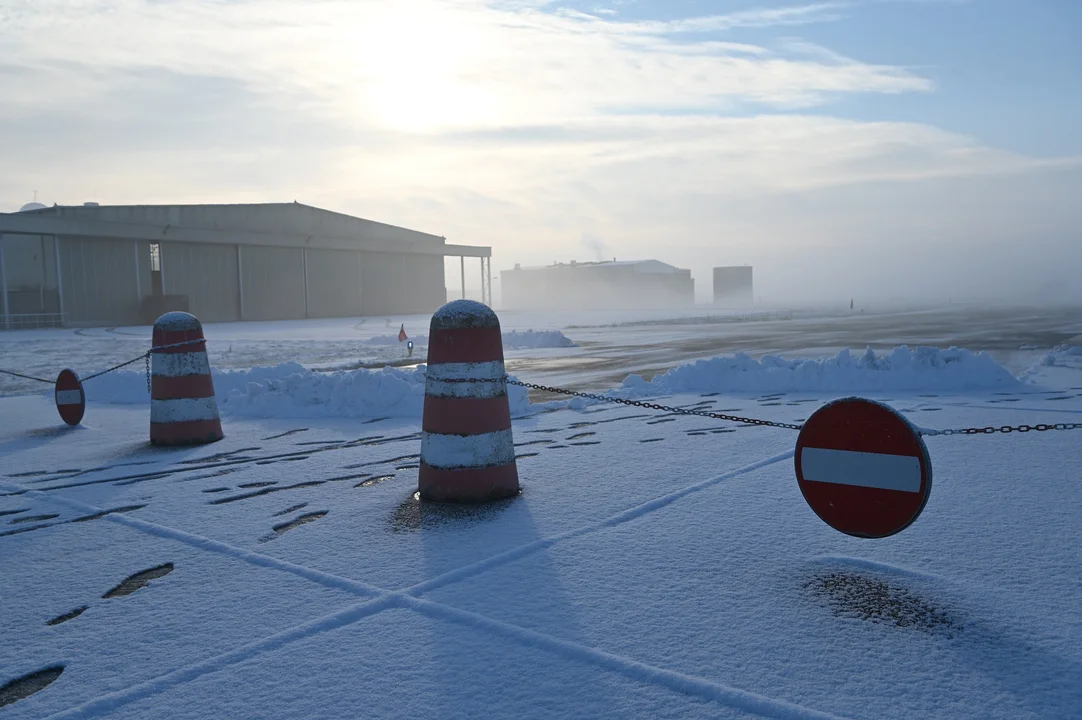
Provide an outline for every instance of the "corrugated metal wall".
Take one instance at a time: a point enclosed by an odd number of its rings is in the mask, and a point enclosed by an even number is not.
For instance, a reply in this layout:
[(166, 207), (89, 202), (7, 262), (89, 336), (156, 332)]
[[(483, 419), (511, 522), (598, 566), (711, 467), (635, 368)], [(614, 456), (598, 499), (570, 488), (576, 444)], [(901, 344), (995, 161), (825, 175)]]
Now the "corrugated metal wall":
[[(53, 236), (5, 235), (0, 237), (3, 247), (4, 272), (8, 294), (6, 301), (10, 303), (10, 312), (14, 315), (56, 313), (60, 312), (57, 291)], [(4, 298), (0, 298), (0, 313), (5, 307)]]
[(303, 263), (303, 250), (299, 248), (285, 248), (242, 246), (241, 251), (241, 286), (243, 298), (243, 316), (245, 320), (264, 320), (303, 319), (305, 315), (305, 297)]
[[(238, 278), (237, 249), (235, 245), (212, 245), (165, 242), (161, 244), (164, 291), (166, 295), (187, 295), (189, 299), (189, 311), (203, 322), (222, 322), (240, 320), (240, 290)], [(144, 295), (150, 292), (149, 287), (144, 290)]]
[(416, 314), (432, 312), (446, 302), (446, 292), (443, 257), (384, 253), (361, 253), (361, 280), (362, 310), (364, 315)]
[(138, 324), (141, 293), (137, 276), (137, 250), (132, 241), (95, 238), (60, 238), (60, 259), (62, 271), (63, 305), (70, 325), (102, 324), (107, 325)]
[(316, 250), (308, 249), (307, 255), (308, 301), (308, 317), (314, 318), (358, 316), (362, 314), (362, 302), (360, 253), (356, 252), (329, 250)]

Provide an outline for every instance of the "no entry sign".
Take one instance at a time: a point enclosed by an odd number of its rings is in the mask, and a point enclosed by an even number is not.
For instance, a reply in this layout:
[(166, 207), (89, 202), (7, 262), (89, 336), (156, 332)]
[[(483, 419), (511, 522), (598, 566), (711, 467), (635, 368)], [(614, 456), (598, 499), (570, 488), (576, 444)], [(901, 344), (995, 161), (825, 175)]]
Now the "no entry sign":
[(914, 522), (924, 508), (930, 494), (932, 479), (931, 463), (924, 441), (908, 420), (886, 405), (861, 398), (846, 398), (825, 405), (808, 418), (798, 437), (795, 456), (796, 475), (802, 494), (814, 512), (835, 530), (857, 537), (880, 538), (896, 534)]
[(74, 426), (79, 424), (84, 416), (85, 408), (85, 395), (82, 384), (77, 375), (71, 369), (66, 369), (60, 372), (55, 385), (55, 395), (58, 412), (66, 424)]

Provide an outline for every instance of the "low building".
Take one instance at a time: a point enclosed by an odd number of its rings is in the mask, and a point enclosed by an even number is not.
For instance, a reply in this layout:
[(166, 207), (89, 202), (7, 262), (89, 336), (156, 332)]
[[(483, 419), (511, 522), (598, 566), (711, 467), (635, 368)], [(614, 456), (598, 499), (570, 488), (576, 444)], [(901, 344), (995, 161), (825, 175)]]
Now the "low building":
[(754, 297), (753, 288), (753, 268), (749, 266), (731, 266), (727, 267), (714, 267), (713, 272), (713, 296), (715, 304), (722, 307), (748, 307), (752, 305)]
[(428, 313), (446, 302), (445, 257), (460, 257), (465, 281), (465, 257), (480, 258), (483, 288), (490, 287), (490, 248), (447, 244), (443, 237), (294, 203), (205, 205), (102, 206), (90, 203), (82, 206), (27, 206), (18, 213), (0, 214), (0, 327), (21, 327), (45, 324), (75, 326), (112, 326), (150, 323), (165, 310), (187, 310), (206, 322), (294, 319)]
[(689, 270), (678, 268), (656, 260), (639, 261), (579, 262), (559, 263), (549, 266), (524, 268), (518, 265), (501, 273), (501, 306), (506, 309), (638, 309), (694, 306), (694, 283)]

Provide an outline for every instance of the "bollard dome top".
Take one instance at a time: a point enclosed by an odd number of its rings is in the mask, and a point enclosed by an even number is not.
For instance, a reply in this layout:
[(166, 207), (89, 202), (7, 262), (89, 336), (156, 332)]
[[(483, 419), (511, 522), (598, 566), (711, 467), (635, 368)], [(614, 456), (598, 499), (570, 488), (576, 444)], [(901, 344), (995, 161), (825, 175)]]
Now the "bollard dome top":
[(456, 300), (444, 305), (433, 314), (430, 329), (491, 328), (500, 328), (499, 321), (495, 312), (485, 304), (470, 300)]
[(201, 330), (201, 323), (195, 316), (189, 313), (178, 311), (173, 311), (160, 316), (156, 321), (154, 325), (155, 330), (173, 332), (182, 331)]

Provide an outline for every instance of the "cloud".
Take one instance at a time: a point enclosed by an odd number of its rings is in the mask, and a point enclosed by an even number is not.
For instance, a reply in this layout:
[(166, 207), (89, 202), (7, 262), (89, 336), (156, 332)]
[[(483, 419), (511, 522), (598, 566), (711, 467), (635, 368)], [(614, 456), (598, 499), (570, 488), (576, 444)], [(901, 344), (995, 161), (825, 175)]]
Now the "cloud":
[[(833, 21), (868, 3), (816, 2), (663, 22), (631, 21), (608, 13), (573, 14), (541, 0), (232, 0), (6, 0), (0, 14), (0, 137), (18, 139), (5, 145), (0, 204), (17, 208), (35, 187), (48, 202), (249, 202), (293, 199), (446, 235), (450, 241), (493, 245), (499, 265), (590, 255), (645, 255), (660, 241), (670, 261), (700, 268), (727, 261), (773, 263), (779, 277), (787, 257), (824, 244), (858, 249), (869, 238), (899, 235), (876, 229), (880, 223), (960, 242), (983, 233), (1020, 238), (1026, 226), (1041, 228), (1032, 241), (1056, 244), (1057, 231), (1079, 221), (1055, 183), (1077, 188), (1077, 158), (1041, 160), (1010, 153), (919, 123), (853, 121), (829, 115), (834, 99), (865, 94), (932, 93), (934, 83), (910, 67), (868, 63), (792, 37), (758, 44), (737, 41), (739, 28), (774, 27), (789, 35), (802, 24)], [(960, 197), (992, 178), (999, 184), (956, 212), (920, 188), (939, 186)], [(1026, 207), (1015, 219), (980, 210), (983, 202)]]

